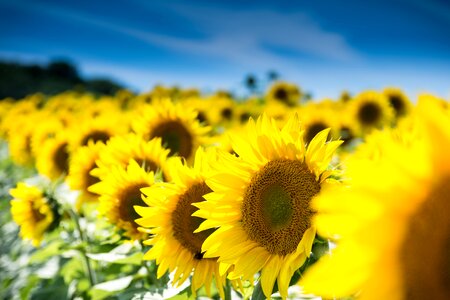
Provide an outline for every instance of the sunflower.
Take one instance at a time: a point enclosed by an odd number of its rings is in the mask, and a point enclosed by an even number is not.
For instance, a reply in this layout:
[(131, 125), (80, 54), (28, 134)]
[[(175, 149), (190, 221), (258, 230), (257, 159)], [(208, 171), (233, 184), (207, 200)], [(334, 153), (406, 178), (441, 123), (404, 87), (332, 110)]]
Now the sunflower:
[(331, 128), (329, 138), (338, 136), (337, 127), (337, 119), (336, 119), (334, 107), (329, 107), (326, 105), (319, 105), (314, 103), (314, 104), (307, 105), (298, 110), (302, 125), (305, 131), (304, 134), (304, 139), (305, 143), (310, 143), (313, 138), (320, 132), (325, 129)]
[(38, 247), (42, 240), (45, 232), (49, 229), (56, 218), (51, 206), (49, 205), (48, 200), (40, 189), (34, 186), (30, 186), (24, 183), (18, 182), (17, 187), (10, 190), (10, 194), (14, 198), (11, 202), (11, 213), (14, 220), (20, 227), (20, 236), (25, 240), (30, 240), (33, 246)]
[(214, 151), (205, 152), (200, 147), (196, 153), (193, 169), (183, 165), (181, 158), (175, 158), (170, 161), (174, 170), (173, 183), (157, 183), (153, 186), (142, 190), (143, 194), (147, 196), (144, 200), (149, 207), (135, 207), (141, 218), (135, 221), (154, 236), (144, 243), (153, 246), (145, 255), (143, 259), (150, 260), (155, 259), (158, 266), (157, 277), (161, 277), (167, 270), (171, 272), (175, 271), (174, 284), (180, 285), (193, 273), (191, 286), (193, 294), (204, 285), (208, 295), (210, 295), (210, 286), (214, 277), (221, 298), (225, 298), (223, 288), (227, 276), (220, 273), (217, 258), (212, 257), (204, 258), (202, 250), (202, 243), (214, 230), (212, 229), (198, 233), (193, 233), (204, 219), (190, 215), (198, 209), (192, 205), (204, 201), (203, 196), (211, 191), (205, 182), (205, 176), (209, 172), (211, 163), (216, 160)]
[[(412, 133), (415, 141), (398, 139), (393, 135), (386, 135), (381, 141), (385, 149), (379, 157), (358, 157), (348, 163), (348, 175), (352, 180), (349, 185), (325, 191), (313, 201), (313, 205), (318, 211), (316, 222), (320, 233), (338, 239), (337, 247), (332, 254), (319, 261), (305, 276), (301, 283), (308, 291), (328, 297), (339, 297), (358, 293), (358, 299), (450, 299), (450, 273), (448, 252), (450, 232), (450, 219), (448, 215), (450, 208), (450, 162), (447, 157), (450, 150), (450, 116), (436, 102), (420, 101), (417, 108), (417, 131)], [(409, 130), (403, 134), (411, 135)]]
[(289, 282), (295, 271), (301, 267), (309, 256), (317, 230), (311, 223), (314, 212), (310, 206), (310, 202), (328, 182), (334, 171), (328, 169), (329, 163), (336, 148), (340, 145), (341, 141), (326, 142), (330, 129), (323, 130), (313, 138), (306, 150), (303, 138), (303, 132), (297, 115), (291, 116), (285, 126), (280, 131), (274, 121), (264, 115), (255, 122), (251, 119), (241, 136), (231, 137), (233, 149), (240, 156), (224, 155), (222, 165), (206, 182), (213, 192), (204, 196), (207, 201), (194, 204), (200, 209), (192, 215), (206, 219), (199, 227), (198, 231), (216, 229), (205, 241), (202, 248), (205, 258), (220, 257), (219, 261), (235, 266), (232, 278), (240, 276), (246, 280), (252, 280), (255, 273), (261, 271), (261, 284), (266, 297), (270, 297), (276, 279), (281, 296), (286, 298)]
[(202, 126), (196, 118), (197, 112), (185, 107), (179, 103), (175, 104), (168, 100), (162, 100), (154, 103), (153, 105), (146, 107), (140, 117), (136, 119), (132, 125), (135, 132), (148, 140), (158, 137), (162, 138), (163, 146), (169, 149), (171, 157), (176, 154), (184, 158), (189, 161), (193, 159), (195, 151), (198, 147), (204, 143), (207, 134), (211, 128)]
[(70, 155), (69, 148), (69, 143), (65, 134), (61, 133), (51, 139), (47, 139), (42, 145), (41, 149), (37, 150), (36, 167), (39, 173), (46, 176), (52, 180), (57, 179), (68, 174), (69, 168), (69, 159)]
[(132, 239), (141, 240), (148, 235), (137, 230), (138, 226), (134, 220), (140, 217), (135, 211), (133, 206), (138, 205), (145, 205), (141, 197), (141, 188), (148, 187), (154, 184), (154, 173), (145, 171), (136, 161), (130, 160), (126, 170), (119, 166), (111, 168), (110, 173), (99, 182), (89, 187), (88, 190), (93, 193), (99, 194), (99, 214), (104, 217), (119, 229), (124, 231), (124, 235)]
[(393, 120), (394, 114), (393, 110), (390, 105), (388, 99), (382, 94), (372, 91), (366, 91), (359, 94), (351, 101), (348, 104), (349, 113), (359, 125), (359, 131), (364, 134), (375, 128), (380, 128), (386, 125), (390, 125)]
[(95, 114), (95, 106), (92, 111), (88, 110), (79, 116), (79, 121), (74, 123), (67, 129), (70, 134), (70, 150), (73, 151), (82, 146), (86, 146), (90, 140), (94, 142), (100, 141), (105, 143), (113, 136), (127, 133), (129, 130), (128, 122), (126, 122), (122, 115), (115, 112), (111, 113), (104, 113), (93, 118), (91, 114)]
[(280, 102), (286, 105), (291, 106), (296, 106), (299, 102), (301, 98), (301, 91), (297, 85), (281, 81), (279, 81), (270, 86), (266, 94), (267, 102), (275, 101)]
[(162, 179), (168, 180), (170, 177), (168, 168), (166, 168), (166, 161), (170, 150), (163, 148), (162, 143), (160, 138), (155, 138), (149, 141), (143, 139), (143, 137), (133, 133), (114, 137), (109, 140), (106, 147), (101, 151), (97, 163), (98, 167), (91, 174), (97, 177), (102, 178), (107, 175), (112, 167), (119, 166), (125, 169), (131, 159), (135, 160), (145, 171), (149, 172), (151, 171), (157, 174), (161, 171)]
[(80, 191), (81, 193), (78, 198), (78, 206), (85, 202), (97, 201), (98, 195), (89, 191), (88, 188), (99, 181), (98, 177), (91, 175), (92, 170), (97, 167), (96, 161), (99, 157), (100, 153), (104, 150), (105, 146), (102, 142), (95, 143), (89, 140), (88, 145), (79, 148), (72, 154), (69, 165), (69, 173), (67, 177), (67, 181), (71, 189)]
[(387, 97), (391, 106), (394, 110), (395, 116), (397, 118), (402, 117), (406, 115), (411, 111), (412, 107), (412, 105), (409, 99), (400, 89), (394, 88), (387, 88), (383, 90), (383, 94)]

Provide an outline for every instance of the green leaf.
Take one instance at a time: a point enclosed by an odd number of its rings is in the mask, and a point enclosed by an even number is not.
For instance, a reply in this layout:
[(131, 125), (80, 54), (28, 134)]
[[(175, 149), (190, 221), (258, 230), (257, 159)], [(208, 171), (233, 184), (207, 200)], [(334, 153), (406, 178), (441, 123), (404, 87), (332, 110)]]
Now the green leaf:
[(32, 254), (30, 258), (29, 263), (33, 264), (34, 263), (39, 263), (44, 262), (50, 258), (61, 254), (61, 247), (64, 243), (61, 241), (55, 241), (50, 244), (37, 250)]

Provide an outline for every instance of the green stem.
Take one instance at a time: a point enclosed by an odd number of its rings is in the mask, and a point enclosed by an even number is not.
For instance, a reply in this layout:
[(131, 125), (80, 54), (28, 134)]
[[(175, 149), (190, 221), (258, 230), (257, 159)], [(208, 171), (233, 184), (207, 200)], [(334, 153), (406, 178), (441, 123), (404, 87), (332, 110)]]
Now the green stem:
[(231, 300), (232, 299), (231, 296), (231, 292), (232, 288), (231, 287), (231, 283), (229, 279), (226, 279), (226, 283), (224, 289), (225, 298), (223, 299), (227, 300)]
[[(85, 261), (86, 266), (87, 270), (87, 273), (91, 287), (95, 285), (96, 281), (95, 276), (95, 274), (92, 268), (89, 258), (86, 254), (86, 246), (82, 246), (80, 251)], [(68, 209), (68, 211), (75, 225), (79, 235), (81, 241), (86, 245), (88, 245), (88, 241), (86, 236), (80, 225), (78, 216), (72, 209)]]

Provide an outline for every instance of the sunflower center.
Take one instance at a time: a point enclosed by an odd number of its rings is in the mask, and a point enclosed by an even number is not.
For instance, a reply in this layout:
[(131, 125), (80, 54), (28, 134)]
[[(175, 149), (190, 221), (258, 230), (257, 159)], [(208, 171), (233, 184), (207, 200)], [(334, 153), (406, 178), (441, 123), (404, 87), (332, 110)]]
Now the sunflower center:
[(68, 143), (62, 143), (56, 150), (54, 156), (54, 161), (56, 168), (60, 171), (58, 172), (63, 173), (67, 174), (69, 166), (68, 167), (69, 154), (67, 148)]
[(198, 183), (192, 186), (180, 197), (175, 209), (172, 214), (172, 224), (174, 237), (187, 249), (193, 254), (194, 258), (199, 259), (203, 258), (201, 247), (206, 238), (215, 230), (213, 229), (206, 230), (198, 233), (193, 233), (204, 220), (204, 219), (192, 216), (193, 213), (199, 209), (191, 204), (204, 201), (203, 196), (213, 191), (204, 183)]
[(201, 111), (198, 111), (196, 118), (200, 123), (205, 123), (206, 125), (207, 121), (207, 118), (205, 113)]
[(403, 101), (401, 97), (396, 95), (394, 95), (389, 97), (389, 101), (391, 105), (394, 109), (396, 116), (401, 116), (405, 114), (405, 106)]
[(450, 178), (447, 177), (434, 187), (425, 201), (415, 214), (411, 216), (406, 233), (406, 237), (402, 245), (400, 253), (401, 265), (403, 273), (405, 295), (405, 299), (450, 299), (450, 260), (449, 256), (450, 240), (450, 219), (447, 214), (450, 210)]
[(142, 206), (146, 206), (145, 202), (141, 199), (141, 193), (140, 189), (145, 187), (148, 185), (143, 183), (142, 184), (138, 184), (130, 186), (124, 190), (121, 194), (119, 198), (119, 208), (118, 206), (119, 219), (123, 221), (130, 222), (136, 229), (138, 226), (134, 220), (142, 217), (135, 211), (134, 207), (135, 205)]
[(151, 138), (156, 137), (161, 137), (163, 143), (170, 151), (170, 156), (177, 154), (187, 159), (191, 154), (193, 145), (191, 133), (178, 121), (170, 121), (159, 124), (154, 130)]
[(82, 146), (86, 146), (88, 144), (89, 140), (91, 140), (95, 143), (99, 141), (106, 143), (109, 139), (110, 138), (110, 134), (107, 132), (99, 130), (95, 130), (86, 135), (82, 140), (81, 143)]
[(255, 241), (272, 254), (286, 255), (295, 251), (305, 232), (311, 226), (311, 218), (314, 213), (310, 206), (310, 201), (320, 190), (320, 183), (316, 181), (315, 176), (308, 168), (306, 164), (298, 160), (278, 159), (269, 162), (257, 173), (253, 177), (245, 193), (241, 209), (242, 215), (242, 225), (251, 240)]
[(37, 223), (45, 219), (45, 214), (41, 213), (40, 209), (39, 211), (40, 206), (38, 207), (35, 205), (34, 205), (31, 210), (32, 216), (34, 222)]
[(319, 121), (312, 124), (307, 128), (305, 136), (305, 142), (308, 143), (321, 131), (327, 128), (328, 128), (328, 126), (322, 122)]
[(377, 123), (381, 116), (381, 109), (377, 104), (372, 102), (368, 102), (361, 106), (358, 113), (358, 118), (362, 124), (367, 125), (373, 125)]
[(283, 102), (287, 102), (289, 96), (287, 90), (283, 88), (279, 88), (275, 91), (274, 96), (275, 98)]
[(135, 160), (139, 166), (147, 172), (156, 172), (158, 169), (158, 167), (156, 163), (151, 160), (140, 158), (135, 159)]
[(229, 120), (231, 120), (233, 112), (231, 108), (225, 108), (221, 110), (221, 115), (224, 119)]

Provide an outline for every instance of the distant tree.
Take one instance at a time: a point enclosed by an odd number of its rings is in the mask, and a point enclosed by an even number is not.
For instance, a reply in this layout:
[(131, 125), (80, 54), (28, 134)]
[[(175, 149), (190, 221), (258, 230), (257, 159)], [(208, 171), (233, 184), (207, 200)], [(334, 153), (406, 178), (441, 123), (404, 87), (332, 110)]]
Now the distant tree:
[(49, 95), (57, 94), (65, 91), (74, 89), (91, 92), (100, 95), (112, 95), (124, 87), (115, 82), (105, 78), (96, 78), (88, 80), (81, 78), (76, 68), (72, 63), (62, 60), (58, 60), (50, 63), (46, 66), (34, 65), (26, 65), (14, 62), (0, 62), (0, 99), (11, 97), (15, 99), (19, 99), (23, 98), (27, 95), (39, 92)]

